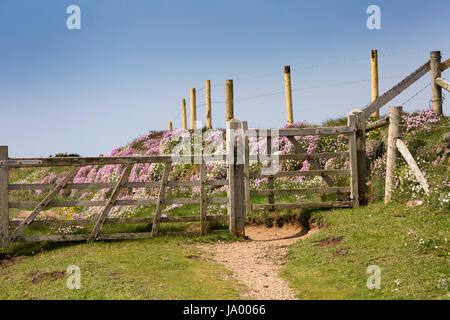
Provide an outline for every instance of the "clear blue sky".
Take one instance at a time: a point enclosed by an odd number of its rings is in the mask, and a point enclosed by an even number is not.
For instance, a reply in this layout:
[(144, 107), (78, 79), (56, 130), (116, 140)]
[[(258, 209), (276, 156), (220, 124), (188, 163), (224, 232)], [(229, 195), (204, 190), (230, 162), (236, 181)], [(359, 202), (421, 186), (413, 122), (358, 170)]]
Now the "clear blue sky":
[[(446, 0), (420, 1), (407, 0), (275, 1), (209, 1), (71, 0), (0, 0), (0, 145), (9, 145), (11, 157), (47, 156), (59, 152), (76, 152), (85, 156), (106, 153), (153, 129), (165, 129), (171, 119), (176, 127), (181, 127), (181, 98), (188, 98), (190, 87), (203, 88), (206, 79), (212, 80), (212, 101), (224, 102), (224, 79), (235, 79), (235, 118), (249, 121), (251, 127), (279, 127), (285, 124), (286, 112), (284, 93), (245, 100), (240, 99), (284, 90), (283, 66), (291, 64), (295, 121), (306, 120), (317, 123), (330, 118), (346, 115), (352, 109), (361, 108), (370, 102), (370, 82), (364, 81), (348, 85), (332, 86), (328, 84), (370, 79), (370, 49), (379, 49), (380, 89), (382, 93), (426, 61), (430, 50), (442, 50), (444, 59), (450, 55), (449, 19), (450, 2)], [(366, 7), (374, 3), (381, 7), (382, 30), (368, 30), (366, 26)], [(67, 30), (66, 25), (66, 8), (73, 3), (81, 7), (81, 30)], [(431, 92), (428, 88), (404, 106), (407, 111), (427, 107)], [(225, 104), (213, 102), (213, 127), (225, 127)], [(428, 75), (391, 103), (399, 105), (430, 82)], [(197, 117), (204, 120), (205, 106), (198, 108)], [(204, 104), (204, 90), (197, 95), (198, 104)], [(443, 110), (448, 113), (448, 101)]]

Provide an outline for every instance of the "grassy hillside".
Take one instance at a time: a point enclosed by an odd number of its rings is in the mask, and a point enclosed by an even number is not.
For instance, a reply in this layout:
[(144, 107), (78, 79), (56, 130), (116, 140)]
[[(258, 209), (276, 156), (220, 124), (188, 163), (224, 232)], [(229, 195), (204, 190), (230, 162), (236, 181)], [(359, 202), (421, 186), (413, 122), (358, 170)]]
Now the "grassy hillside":
[[(405, 126), (403, 138), (430, 184), (431, 196), (424, 195), (403, 159), (399, 159), (393, 205), (383, 205), (386, 129), (370, 132), (367, 143), (369, 178), (368, 189), (369, 206), (356, 209), (319, 210), (313, 211), (288, 210), (273, 212), (254, 212), (249, 221), (263, 221), (268, 226), (276, 228), (285, 222), (309, 217), (321, 226), (320, 232), (293, 246), (288, 263), (283, 270), (283, 275), (297, 292), (299, 298), (312, 299), (449, 299), (449, 255), (450, 207), (449, 150), (444, 141), (444, 133), (449, 131), (449, 118), (437, 116), (427, 109), (410, 114), (404, 114)], [(182, 238), (163, 238), (134, 241), (70, 245), (66, 244), (13, 244), (8, 250), (0, 250), (0, 298), (58, 298), (92, 299), (123, 298), (176, 299), (237, 298), (241, 287), (229, 278), (227, 272), (219, 266), (195, 257), (199, 254), (194, 245), (196, 241), (234, 241), (226, 233), (193, 239)], [(176, 147), (169, 139), (174, 132), (151, 132), (125, 146), (114, 150), (108, 155), (168, 154)], [(11, 170), (10, 183), (56, 183), (68, 168)], [(340, 136), (303, 137), (298, 141), (310, 152), (341, 151), (347, 148), (345, 138)], [(111, 182), (116, 180), (122, 169), (118, 166), (88, 166), (80, 170), (75, 182)], [(80, 263), (85, 271), (85, 290), (74, 292), (65, 289), (65, 278), (60, 275), (68, 265)], [(275, 188), (309, 188), (323, 185), (320, 177), (301, 177), (301, 179), (278, 179)], [(162, 167), (158, 165), (135, 166), (130, 181), (159, 180)], [(150, 217), (154, 210), (153, 206), (114, 208), (113, 216)], [(108, 189), (94, 192), (74, 191), (59, 194), (59, 199), (103, 199), (108, 196)], [(87, 217), (98, 213), (84, 208), (62, 208), (51, 210), (61, 219)], [(171, 179), (198, 179), (197, 167), (187, 164), (179, 164), (171, 171)], [(378, 265), (381, 270), (381, 290), (369, 290), (366, 286), (368, 265)], [(198, 205), (171, 205), (164, 208), (164, 215), (199, 215)], [(27, 234), (89, 232), (89, 228), (80, 229), (29, 227)], [(125, 191), (120, 199), (156, 197), (157, 190), (143, 188)], [(331, 200), (333, 195), (277, 196), (276, 201), (286, 201)], [(44, 192), (15, 191), (11, 193), (11, 201), (43, 199)], [(147, 225), (108, 226), (106, 232), (140, 232), (149, 230)], [(225, 167), (222, 162), (208, 163), (208, 179), (225, 177)], [(161, 231), (196, 230), (197, 223), (184, 224), (162, 224)], [(180, 188), (169, 191), (168, 196), (198, 197), (198, 190)], [(282, 170), (309, 170), (309, 162), (287, 161)], [(329, 169), (348, 168), (348, 162), (332, 159), (321, 163)], [(208, 204), (208, 214), (226, 213), (224, 205)], [(227, 187), (211, 187), (208, 191), (209, 195), (223, 196)], [(252, 188), (261, 189), (267, 187), (267, 181), (262, 179), (252, 182)], [(282, 153), (290, 153), (292, 146), (282, 139), (280, 149)], [(329, 120), (325, 125), (345, 125), (345, 119)], [(208, 136), (207, 141), (220, 142), (221, 132)], [(265, 202), (267, 197), (254, 197), (255, 204)], [(20, 210), (10, 210), (11, 218), (20, 214)], [(338, 185), (348, 184), (344, 178), (338, 181)], [(296, 123), (298, 127), (311, 126), (307, 123)], [(224, 225), (210, 225), (211, 228), (224, 228)], [(256, 171), (259, 165), (253, 162), (252, 167)], [(264, 149), (264, 141), (257, 144)]]

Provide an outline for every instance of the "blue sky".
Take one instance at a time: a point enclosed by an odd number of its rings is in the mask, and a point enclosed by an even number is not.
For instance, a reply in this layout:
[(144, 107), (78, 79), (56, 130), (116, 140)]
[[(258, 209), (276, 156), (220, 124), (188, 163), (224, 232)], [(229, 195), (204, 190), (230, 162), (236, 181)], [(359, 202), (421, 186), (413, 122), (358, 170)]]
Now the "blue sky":
[[(153, 129), (166, 129), (168, 121), (173, 121), (176, 128), (181, 126), (181, 98), (188, 98), (190, 87), (198, 87), (197, 104), (204, 104), (204, 87), (206, 78), (212, 81), (213, 127), (225, 127), (224, 81), (233, 78), (235, 90), (235, 117), (249, 122), (250, 127), (279, 127), (286, 123), (283, 65), (291, 65), (293, 93), (294, 119), (319, 123), (327, 119), (345, 115), (353, 109), (363, 107), (370, 102), (370, 49), (379, 49), (380, 94), (428, 60), (430, 50), (441, 50), (445, 60), (450, 55), (450, 45), (448, 15), (450, 4), (449, 0), (433, 0), (432, 6), (426, 1), (399, 0), (283, 1), (210, 1), (66, 0), (0, 0), (0, 145), (9, 145), (10, 157), (37, 157), (62, 152), (76, 152), (85, 156), (103, 154)], [(66, 26), (66, 9), (71, 3), (81, 7), (81, 30), (68, 30)], [(381, 7), (381, 30), (368, 30), (366, 26), (367, 8), (371, 3)], [(431, 89), (427, 88), (403, 106), (407, 111), (428, 107)], [(400, 105), (430, 82), (428, 74), (390, 104)], [(206, 107), (200, 106), (196, 117), (204, 121)], [(444, 102), (444, 112), (448, 112), (448, 102)], [(271, 93), (254, 99), (244, 99)], [(351, 84), (341, 83), (359, 81)]]

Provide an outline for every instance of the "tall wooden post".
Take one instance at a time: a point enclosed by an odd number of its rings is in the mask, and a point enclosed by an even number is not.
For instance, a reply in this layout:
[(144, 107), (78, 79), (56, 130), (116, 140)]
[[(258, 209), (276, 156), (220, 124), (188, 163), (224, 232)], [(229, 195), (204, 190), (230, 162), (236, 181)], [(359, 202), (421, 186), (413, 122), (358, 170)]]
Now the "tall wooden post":
[(190, 120), (191, 130), (194, 130), (195, 128), (196, 116), (196, 90), (195, 88), (191, 88), (190, 93)]
[(402, 106), (389, 106), (389, 118), (388, 141), (387, 154), (386, 167), (385, 190), (385, 203), (390, 202), (391, 198), (394, 188), (394, 171), (397, 165), (398, 157), (398, 152), (396, 144), (397, 139), (401, 138), (402, 134), (402, 116)]
[(206, 80), (206, 123), (206, 129), (212, 129), (212, 124), (211, 105), (211, 91), (210, 80)]
[(359, 110), (355, 110), (350, 114), (354, 114), (356, 119), (356, 126), (357, 130), (356, 135), (357, 164), (358, 168), (358, 189), (359, 201), (360, 205), (365, 205), (367, 202), (366, 190), (367, 190), (366, 182), (367, 178), (366, 157), (366, 133), (364, 112)]
[(442, 104), (442, 88), (436, 84), (436, 78), (441, 77), (441, 51), (432, 51), (430, 55), (431, 82), (431, 88), (432, 94), (431, 98), (432, 106), (432, 110), (439, 115), (443, 115)]
[[(371, 70), (372, 90), (372, 102), (373, 102), (378, 98), (379, 94), (378, 70), (378, 54), (377, 50), (372, 50), (371, 53)], [(378, 110), (372, 114), (372, 117), (379, 117), (379, 110)]]
[[(240, 121), (234, 119), (227, 122), (226, 128), (227, 132), (227, 138), (231, 137), (234, 141), (227, 141), (227, 154), (233, 155), (228, 160), (228, 169), (227, 171), (229, 184), (228, 191), (228, 197), (229, 201), (228, 203), (229, 225), (229, 229), (232, 234), (242, 237), (245, 237), (245, 197), (244, 164), (237, 164), (237, 160), (238, 156), (237, 152), (238, 148), (236, 142), (236, 137), (235, 133), (229, 133), (233, 130), (237, 130), (243, 126)], [(239, 142), (243, 144), (243, 141)]]
[(228, 121), (234, 118), (234, 114), (233, 87), (233, 80), (226, 80), (226, 120)]
[[(8, 205), (9, 201), (8, 190), (8, 170), (7, 166), (0, 166), (0, 235), (0, 242), (1, 248), (7, 248), (9, 245), (8, 237), (9, 239), (9, 212)], [(8, 146), (0, 146), (0, 160), (8, 160)]]
[(168, 123), (168, 131), (172, 131), (172, 123), (170, 120)]
[(358, 167), (357, 144), (356, 140), (357, 132), (357, 120), (356, 115), (351, 113), (348, 117), (348, 126), (353, 129), (354, 133), (348, 137), (349, 139), (350, 166), (350, 170), (351, 176), (350, 180), (351, 192), (351, 197), (353, 204), (353, 208), (359, 207), (359, 203), (358, 176)]
[(185, 99), (182, 99), (182, 124), (183, 130), (187, 130), (187, 126), (186, 109), (186, 103)]
[[(270, 155), (270, 159), (272, 159), (272, 138), (269, 134), (266, 139), (266, 144), (267, 154)], [(268, 183), (268, 188), (269, 190), (273, 190), (274, 188), (274, 178), (273, 176), (269, 176), (267, 181)], [(268, 203), (270, 204), (274, 204), (275, 202), (275, 197), (273, 194), (269, 194), (268, 197)], [(272, 211), (271, 212), (275, 211), (274, 207), (272, 206), (271, 208), (270, 206), (268, 211)], [(269, 160), (269, 165), (272, 166), (273, 164), (271, 160)]]
[(287, 115), (287, 123), (289, 124), (293, 124), (294, 122), (293, 115), (292, 96), (291, 85), (290, 66), (284, 66), (285, 82), (285, 93), (286, 97)]

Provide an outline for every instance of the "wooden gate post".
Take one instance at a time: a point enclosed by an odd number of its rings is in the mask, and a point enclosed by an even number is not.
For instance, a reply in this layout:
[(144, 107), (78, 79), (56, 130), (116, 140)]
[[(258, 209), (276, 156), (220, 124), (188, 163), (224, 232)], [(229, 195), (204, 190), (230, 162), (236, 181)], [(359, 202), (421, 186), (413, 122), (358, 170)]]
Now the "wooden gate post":
[(432, 51), (430, 55), (431, 84), (432, 95), (431, 98), (432, 106), (432, 110), (439, 115), (443, 115), (442, 104), (442, 89), (436, 82), (436, 78), (441, 77), (442, 68), (441, 67), (441, 51)]
[(228, 121), (234, 118), (234, 107), (233, 94), (234, 96), (233, 89), (233, 80), (226, 80), (226, 121)]
[[(244, 163), (237, 163), (238, 158), (238, 154), (236, 130), (242, 128), (241, 122), (237, 120), (231, 120), (227, 122), (227, 139), (231, 139), (227, 143), (228, 179), (229, 180), (228, 193), (229, 203), (228, 201), (229, 228), (230, 232), (235, 235), (241, 237), (245, 237), (245, 206)], [(240, 141), (242, 144), (244, 141)]]
[(349, 142), (350, 164), (350, 173), (351, 173), (350, 177), (351, 197), (353, 204), (353, 208), (359, 207), (359, 201), (358, 178), (358, 168), (357, 145), (356, 139), (357, 131), (357, 122), (356, 115), (351, 113), (348, 117), (348, 126), (352, 128), (355, 134), (349, 135)]
[(367, 177), (366, 158), (366, 133), (364, 112), (359, 110), (355, 110), (350, 113), (355, 115), (356, 119), (356, 126), (357, 130), (356, 135), (357, 163), (358, 167), (358, 187), (359, 201), (360, 205), (365, 205), (367, 202), (366, 189), (367, 191), (366, 181)]
[[(9, 201), (8, 190), (8, 171), (9, 171), (7, 166), (0, 166), (0, 242), (1, 248), (7, 248), (9, 245), (9, 212), (8, 205)], [(8, 146), (0, 146), (0, 160), (8, 160)]]
[(398, 159), (398, 152), (396, 144), (397, 139), (401, 138), (402, 134), (401, 126), (402, 120), (402, 106), (389, 106), (389, 118), (388, 141), (387, 154), (386, 167), (385, 190), (385, 204), (389, 203), (394, 189), (394, 171), (396, 167)]

